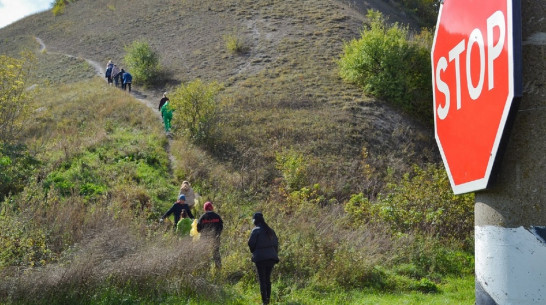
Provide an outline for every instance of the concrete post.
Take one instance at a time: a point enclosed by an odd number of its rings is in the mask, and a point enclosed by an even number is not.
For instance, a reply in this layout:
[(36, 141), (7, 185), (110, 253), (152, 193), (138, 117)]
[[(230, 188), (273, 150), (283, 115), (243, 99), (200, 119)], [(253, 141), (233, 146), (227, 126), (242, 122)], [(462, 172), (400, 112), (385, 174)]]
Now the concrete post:
[(510, 304), (525, 305), (546, 304), (546, 1), (521, 0), (522, 9), (523, 95), (499, 170), (495, 177), (496, 181), (490, 189), (476, 193), (475, 218), (476, 303), (478, 305), (498, 305)]

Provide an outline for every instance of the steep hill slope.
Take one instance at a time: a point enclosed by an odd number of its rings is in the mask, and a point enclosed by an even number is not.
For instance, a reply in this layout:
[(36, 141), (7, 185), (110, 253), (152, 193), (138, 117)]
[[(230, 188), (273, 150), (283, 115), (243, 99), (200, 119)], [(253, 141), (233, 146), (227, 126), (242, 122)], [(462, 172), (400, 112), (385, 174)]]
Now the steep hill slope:
[[(13, 52), (22, 44), (32, 45), (27, 37), (36, 36), (44, 40), (50, 51), (61, 52), (104, 63), (109, 59), (122, 63), (125, 46), (136, 40), (145, 40), (158, 52), (167, 77), (158, 90), (171, 89), (180, 83), (200, 78), (206, 81), (216, 80), (225, 84), (223, 98), (231, 102), (222, 114), (223, 132), (215, 155), (235, 170), (254, 170), (262, 176), (255, 183), (270, 182), (275, 175), (274, 160), (276, 153), (290, 147), (307, 155), (312, 169), (313, 182), (327, 182), (334, 179), (333, 189), (345, 189), (344, 195), (362, 190), (365, 178), (362, 168), (361, 148), (366, 147), (369, 154), (367, 162), (383, 173), (387, 166), (404, 170), (409, 164), (438, 160), (430, 127), (423, 126), (386, 103), (365, 97), (358, 88), (344, 83), (338, 76), (336, 62), (345, 41), (357, 37), (366, 19), (362, 13), (367, 8), (380, 10), (393, 21), (413, 22), (385, 1), (286, 0), (227, 0), (223, 1), (171, 0), (156, 1), (134, 0), (80, 0), (68, 6), (64, 14), (54, 17), (50, 11), (35, 15), (0, 30), (0, 53)], [(225, 46), (225, 35), (234, 35), (242, 40), (249, 50), (243, 54), (232, 54)], [(252, 162), (244, 158), (251, 150)], [(148, 93), (153, 97), (159, 98), (159, 93)], [(242, 164), (254, 163), (251, 169)]]

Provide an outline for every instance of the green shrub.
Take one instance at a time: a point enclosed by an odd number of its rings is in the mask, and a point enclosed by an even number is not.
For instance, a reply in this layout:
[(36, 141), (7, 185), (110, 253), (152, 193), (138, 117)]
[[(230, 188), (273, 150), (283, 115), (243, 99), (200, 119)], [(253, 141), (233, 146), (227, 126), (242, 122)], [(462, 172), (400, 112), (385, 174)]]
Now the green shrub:
[(276, 154), (276, 168), (281, 171), (283, 177), (283, 181), (288, 192), (300, 189), (307, 185), (308, 181), (307, 172), (307, 166), (305, 162), (305, 158), (303, 154), (299, 152), (292, 150), (286, 150)]
[(10, 143), (16, 141), (32, 111), (32, 99), (33, 91), (27, 90), (27, 83), (31, 71), (30, 68), (34, 61), (34, 56), (30, 53), (23, 53), (20, 59), (14, 58), (4, 55), (0, 55), (0, 144), (5, 143)]
[(52, 7), (52, 12), (54, 16), (60, 15), (64, 13), (65, 8), (68, 3), (72, 3), (78, 0), (55, 0), (51, 3)]
[(400, 251), (400, 262), (407, 262), (415, 267), (415, 274), (419, 276), (441, 277), (448, 275), (453, 275), (458, 276), (472, 274), (474, 271), (474, 259), (472, 249), (465, 250), (460, 241), (454, 240), (447, 242), (438, 240), (434, 237), (430, 236), (417, 237), (409, 247)]
[(365, 93), (387, 100), (400, 106), (408, 112), (414, 113), (424, 120), (431, 121), (430, 106), (432, 98), (429, 51), (430, 42), (425, 39), (432, 37), (426, 34), (410, 39), (410, 34), (407, 26), (402, 26), (397, 23), (388, 26), (381, 13), (370, 10), (367, 15), (371, 22), (370, 26), (362, 31), (360, 39), (355, 39), (344, 45), (344, 53), (338, 62), (341, 77), (347, 81), (354, 83), (363, 88)]
[(44, 265), (51, 257), (52, 253), (47, 244), (47, 235), (45, 230), (35, 225), (32, 219), (30, 221), (25, 217), (9, 212), (12, 208), (8, 206), (8, 202), (0, 203), (0, 270), (8, 266), (23, 266), (28, 267)]
[(415, 290), (420, 291), (424, 293), (435, 293), (439, 291), (438, 287), (435, 283), (430, 280), (426, 278), (423, 278), (420, 280), (415, 284), (411, 287)]
[(130, 45), (125, 47), (126, 54), (124, 60), (128, 72), (134, 77), (134, 81), (146, 85), (151, 85), (157, 82), (157, 78), (159, 75), (160, 70), (159, 55), (154, 51), (152, 49), (146, 41), (135, 41)]
[(181, 84), (170, 97), (170, 102), (175, 111), (173, 115), (173, 129), (182, 131), (193, 141), (197, 143), (207, 143), (212, 137), (218, 124), (217, 116), (219, 108), (218, 94), (222, 87), (218, 82), (203, 83), (199, 78), (185, 85)]
[(406, 233), (415, 232), (419, 234), (431, 234), (443, 239), (454, 238), (458, 240), (466, 240), (471, 234), (474, 227), (473, 218), (474, 194), (454, 195), (451, 189), (447, 175), (443, 167), (431, 164), (423, 169), (415, 165), (412, 173), (405, 174), (401, 181), (387, 183), (384, 193), (380, 194), (375, 202), (371, 202), (361, 194), (353, 195), (345, 207), (350, 216), (364, 221), (380, 219), (389, 225), (394, 233)]
[(17, 194), (23, 189), (30, 178), (39, 162), (39, 161), (29, 154), (26, 146), (18, 144), (19, 145), (0, 144), (0, 203), (7, 196), (10, 194)]
[(241, 54), (247, 52), (249, 48), (248, 47), (242, 39), (236, 34), (228, 34), (223, 36), (223, 37), (227, 50), (233, 53), (237, 53)]
[(419, 22), (421, 26), (428, 27), (432, 27), (436, 25), (437, 18), (438, 14), (439, 5), (439, 1), (435, 0), (394, 0), (397, 2), (401, 2), (402, 5), (413, 14), (418, 17)]

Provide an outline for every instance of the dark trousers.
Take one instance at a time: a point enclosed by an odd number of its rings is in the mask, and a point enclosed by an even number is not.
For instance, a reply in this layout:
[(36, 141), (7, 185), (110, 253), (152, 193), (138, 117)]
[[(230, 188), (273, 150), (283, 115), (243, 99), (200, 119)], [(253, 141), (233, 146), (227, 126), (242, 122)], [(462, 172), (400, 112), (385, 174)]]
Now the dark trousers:
[(269, 304), (271, 293), (271, 274), (276, 261), (271, 260), (267, 260), (254, 263), (256, 264), (258, 276), (260, 287), (261, 296), (263, 304)]
[(220, 245), (220, 237), (215, 237), (213, 243), (214, 241), (213, 250), (213, 258), (216, 268), (221, 268), (221, 264)]

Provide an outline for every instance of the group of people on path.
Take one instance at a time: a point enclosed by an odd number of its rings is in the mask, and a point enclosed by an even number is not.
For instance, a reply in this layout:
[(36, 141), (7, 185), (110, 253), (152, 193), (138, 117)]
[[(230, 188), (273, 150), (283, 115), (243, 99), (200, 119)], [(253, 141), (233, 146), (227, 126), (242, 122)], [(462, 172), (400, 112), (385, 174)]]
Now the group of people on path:
[[(115, 85), (115, 87), (121, 87), (122, 90), (131, 92), (132, 80), (132, 75), (123, 68), (120, 69), (112, 60), (109, 60), (106, 67), (105, 73), (105, 77), (109, 85)], [(171, 122), (173, 115), (174, 110), (171, 106), (167, 97), (167, 92), (164, 92), (159, 104), (158, 110), (160, 111), (163, 120), (166, 133), (169, 133), (171, 128)]]
[[(258, 212), (253, 214), (252, 220), (254, 227), (250, 234), (248, 241), (248, 245), (249, 249), (252, 254), (252, 260), (255, 264), (259, 282), (262, 304), (269, 304), (271, 297), (271, 276), (274, 265), (279, 262), (278, 252), (279, 248), (278, 238), (275, 232), (266, 222), (262, 213)], [(173, 205), (160, 219), (160, 222), (172, 214), (174, 215), (174, 228), (176, 232), (182, 235), (189, 235), (194, 217), (192, 210), (196, 202), (197, 193), (196, 195), (188, 181), (184, 181), (181, 186), (177, 201)], [(221, 269), (220, 238), (224, 226), (221, 216), (215, 212), (212, 202), (208, 201), (203, 204), (204, 215), (203, 213), (197, 222), (197, 230), (205, 241), (212, 243), (213, 253), (213, 259), (216, 267)]]
[[(196, 195), (188, 181), (184, 181), (181, 185), (177, 201), (172, 206), (160, 219), (161, 222), (172, 214), (174, 215), (174, 224), (173, 229), (182, 236), (189, 235), (194, 218), (192, 210), (195, 204)], [(214, 212), (214, 207), (211, 201), (206, 201), (203, 206), (204, 212), (197, 222), (196, 230), (207, 242), (211, 242), (213, 246), (213, 256), (214, 262), (217, 268), (221, 268), (220, 245), (220, 236), (223, 229), (223, 220), (218, 214)]]
[(109, 85), (115, 84), (115, 87), (121, 87), (122, 90), (127, 90), (131, 93), (132, 75), (128, 72), (123, 69), (125, 68), (120, 68), (110, 60), (109, 60), (106, 67), (105, 76)]

